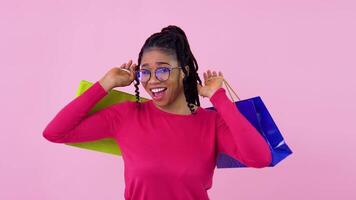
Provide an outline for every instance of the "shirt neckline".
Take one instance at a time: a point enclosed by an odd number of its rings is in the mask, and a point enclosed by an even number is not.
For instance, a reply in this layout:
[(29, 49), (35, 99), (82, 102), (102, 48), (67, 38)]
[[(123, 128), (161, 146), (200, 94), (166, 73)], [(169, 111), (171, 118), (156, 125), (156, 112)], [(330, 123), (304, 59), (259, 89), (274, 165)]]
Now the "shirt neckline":
[(183, 118), (185, 117), (187, 118), (194, 117), (194, 116), (199, 114), (203, 108), (202, 109), (199, 105), (198, 107), (196, 111), (195, 110), (196, 114), (190, 114), (186, 115), (184, 114), (180, 114), (170, 113), (162, 110), (157, 107), (156, 106), (153, 101), (154, 100), (149, 100), (148, 103), (149, 105), (155, 113), (165, 116), (174, 117), (179, 117)]

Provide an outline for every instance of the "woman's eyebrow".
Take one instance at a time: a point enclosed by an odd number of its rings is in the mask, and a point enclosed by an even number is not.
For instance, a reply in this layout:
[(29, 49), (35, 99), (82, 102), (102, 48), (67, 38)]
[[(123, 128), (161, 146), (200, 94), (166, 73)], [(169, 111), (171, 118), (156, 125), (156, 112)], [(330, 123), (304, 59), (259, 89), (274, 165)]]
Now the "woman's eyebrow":
[[(165, 62), (154, 62), (158, 65), (164, 64), (171, 65), (169, 63)], [(147, 63), (145, 63), (140, 66), (143, 67), (150, 65)]]

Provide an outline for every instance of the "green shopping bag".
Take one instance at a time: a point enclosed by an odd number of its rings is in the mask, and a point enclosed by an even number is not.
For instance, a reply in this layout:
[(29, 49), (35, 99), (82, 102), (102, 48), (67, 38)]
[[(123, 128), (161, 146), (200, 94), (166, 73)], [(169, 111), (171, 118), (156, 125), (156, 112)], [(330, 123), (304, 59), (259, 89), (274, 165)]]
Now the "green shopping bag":
[[(121, 150), (117, 143), (114, 139), (110, 138), (103, 139), (89, 142), (71, 143), (64, 143), (67, 145), (90, 150), (97, 151), (105, 153), (117, 155), (121, 156)], [(91, 114), (96, 112), (104, 108), (113, 104), (121, 102), (127, 100), (132, 101), (136, 101), (136, 96), (128, 93), (113, 89), (95, 105), (89, 113)], [(81, 80), (79, 84), (76, 94), (76, 96), (80, 96), (83, 93), (94, 84), (90, 82), (85, 80)], [(142, 102), (149, 100), (141, 97)]]

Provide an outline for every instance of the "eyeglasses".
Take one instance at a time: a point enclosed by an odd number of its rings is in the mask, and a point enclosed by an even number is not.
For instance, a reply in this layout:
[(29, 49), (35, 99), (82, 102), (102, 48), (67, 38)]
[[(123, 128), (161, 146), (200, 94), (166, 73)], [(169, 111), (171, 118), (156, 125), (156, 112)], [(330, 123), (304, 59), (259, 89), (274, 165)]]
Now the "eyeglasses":
[[(170, 75), (171, 70), (180, 68), (182, 67), (159, 67), (154, 71), (156, 79), (160, 81), (164, 81), (168, 80), (168, 79)], [(151, 71), (147, 69), (141, 69), (136, 72), (137, 79), (141, 82), (147, 82), (150, 80), (151, 76)]]

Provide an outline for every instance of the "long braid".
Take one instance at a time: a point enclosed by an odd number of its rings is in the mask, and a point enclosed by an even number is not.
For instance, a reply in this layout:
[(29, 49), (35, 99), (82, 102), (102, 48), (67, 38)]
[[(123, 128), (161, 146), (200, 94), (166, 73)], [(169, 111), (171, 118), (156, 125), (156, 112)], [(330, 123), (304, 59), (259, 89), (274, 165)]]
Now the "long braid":
[[(138, 87), (140, 83), (140, 81), (139, 81), (137, 76), (135, 76), (135, 85), (134, 83), (135, 91), (136, 101), (137, 105), (140, 105), (140, 100), (139, 87)], [(141, 49), (141, 52), (139, 54), (139, 58), (138, 63), (139, 63), (136, 67), (135, 71), (137, 71), (140, 65), (141, 60), (143, 52)]]

